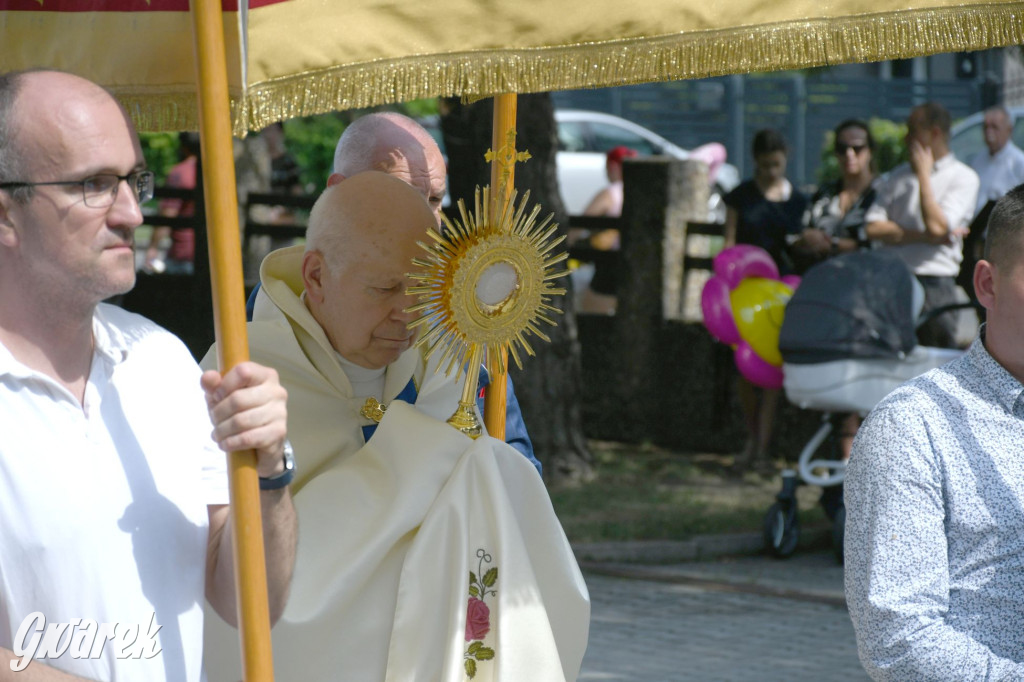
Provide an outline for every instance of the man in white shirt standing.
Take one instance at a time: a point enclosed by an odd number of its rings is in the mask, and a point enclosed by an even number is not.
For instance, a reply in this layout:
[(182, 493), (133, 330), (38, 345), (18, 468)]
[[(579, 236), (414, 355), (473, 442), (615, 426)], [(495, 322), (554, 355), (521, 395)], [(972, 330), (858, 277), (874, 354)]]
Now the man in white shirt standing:
[(285, 442), (286, 394), (273, 370), (247, 361), (225, 373), (201, 371), (180, 341), (148, 320), (101, 301), (130, 290), (135, 283), (134, 230), (143, 222), (140, 205), (152, 197), (153, 180), (128, 113), (104, 89), (79, 77), (53, 70), (0, 74), (0, 358), (0, 680), (85, 680), (132, 682), (198, 682), (202, 679), (203, 603), (206, 599), (229, 623), (236, 621), (232, 537), (224, 451), (254, 449), (258, 459), (271, 617), (276, 618), (284, 609), (295, 555), (296, 519), (287, 484), (293, 471)]
[(983, 133), (987, 151), (980, 152), (971, 158), (970, 165), (979, 176), (980, 186), (975, 209), (976, 216), (987, 202), (998, 200), (1011, 189), (1024, 182), (1024, 151), (1015, 145), (1011, 139), (1015, 120), (1004, 106), (998, 105), (985, 110)]
[[(908, 118), (906, 142), (910, 161), (894, 169), (880, 180), (877, 199), (865, 216), (867, 236), (892, 248), (915, 274), (925, 289), (925, 311), (960, 301), (955, 280), (962, 261), (962, 246), (976, 203), (979, 184), (978, 175), (969, 167), (956, 159), (949, 149), (950, 115), (940, 104), (929, 102), (914, 108)], [(957, 316), (943, 313), (919, 329), (919, 341), (925, 345), (951, 348), (956, 346)]]

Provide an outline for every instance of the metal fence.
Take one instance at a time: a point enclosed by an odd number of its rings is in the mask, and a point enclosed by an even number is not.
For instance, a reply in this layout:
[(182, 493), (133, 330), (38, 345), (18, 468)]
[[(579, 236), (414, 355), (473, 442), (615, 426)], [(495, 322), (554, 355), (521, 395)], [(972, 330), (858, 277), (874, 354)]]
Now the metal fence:
[(931, 100), (942, 103), (956, 120), (983, 108), (992, 94), (983, 92), (985, 85), (973, 80), (920, 82), (902, 78), (887, 80), (787, 73), (776, 75), (736, 76), (602, 89), (560, 92), (552, 94), (556, 107), (600, 111), (629, 119), (654, 131), (682, 147), (689, 149), (714, 140), (726, 145), (730, 162), (738, 168), (742, 177), (749, 177), (753, 169), (749, 150), (755, 131), (768, 126), (782, 131), (794, 151), (790, 157), (788, 175), (798, 185), (816, 184), (825, 135), (841, 120), (852, 117), (868, 118), (877, 117), (902, 122), (915, 105)]

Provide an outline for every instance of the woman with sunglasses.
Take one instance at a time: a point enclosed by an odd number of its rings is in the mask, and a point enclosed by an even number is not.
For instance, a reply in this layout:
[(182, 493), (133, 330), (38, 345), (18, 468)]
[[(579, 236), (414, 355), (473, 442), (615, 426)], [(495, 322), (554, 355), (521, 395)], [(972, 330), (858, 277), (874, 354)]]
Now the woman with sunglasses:
[[(849, 119), (840, 123), (835, 129), (834, 153), (838, 159), (841, 176), (837, 181), (823, 185), (813, 197), (805, 218), (805, 228), (801, 237), (791, 248), (799, 272), (837, 254), (872, 248), (865, 232), (865, 214), (875, 199), (873, 159), (874, 141), (866, 122), (856, 119)], [(861, 422), (859, 414), (850, 413), (841, 421), (839, 443), (842, 459), (849, 459), (853, 441)], [(841, 487), (825, 487), (822, 492), (821, 503), (829, 517), (833, 519), (842, 499)]]
[(838, 160), (841, 176), (837, 181), (823, 185), (811, 199), (811, 204), (804, 218), (805, 230), (791, 248), (798, 273), (833, 255), (871, 247), (865, 232), (865, 213), (875, 199), (873, 160), (874, 142), (867, 124), (863, 120), (847, 119), (835, 128), (834, 153)]

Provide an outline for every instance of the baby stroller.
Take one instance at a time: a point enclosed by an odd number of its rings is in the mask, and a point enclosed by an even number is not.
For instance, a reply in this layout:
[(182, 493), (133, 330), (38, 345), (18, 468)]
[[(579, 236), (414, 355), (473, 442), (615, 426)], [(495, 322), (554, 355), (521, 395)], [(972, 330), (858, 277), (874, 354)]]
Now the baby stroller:
[(822, 424), (800, 453), (796, 470), (783, 470), (783, 487), (764, 519), (765, 545), (774, 556), (786, 557), (796, 549), (800, 533), (795, 492), (800, 483), (823, 486), (822, 504), (833, 523), (833, 547), (841, 561), (845, 518), (841, 489), (846, 467), (839, 450), (840, 421), (850, 412), (865, 416), (878, 402), (900, 384), (957, 357), (963, 351), (918, 346), (915, 328), (932, 317), (962, 305), (940, 307), (919, 320), (924, 300), (923, 288), (901, 260), (885, 251), (861, 251), (830, 259), (809, 270), (787, 305), (778, 345), (784, 361), (784, 389), (788, 400), (801, 408), (823, 411)]

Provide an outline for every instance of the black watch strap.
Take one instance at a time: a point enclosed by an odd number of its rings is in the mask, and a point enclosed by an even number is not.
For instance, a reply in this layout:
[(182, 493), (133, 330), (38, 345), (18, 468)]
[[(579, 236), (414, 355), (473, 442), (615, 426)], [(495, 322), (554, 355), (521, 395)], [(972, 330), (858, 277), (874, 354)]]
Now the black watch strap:
[(272, 477), (267, 478), (259, 477), (259, 484), (260, 490), (276, 490), (288, 486), (293, 480), (295, 473), (295, 463), (293, 450), (291, 444), (286, 440), (283, 447), (283, 452), (284, 470)]

